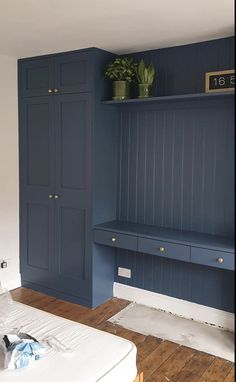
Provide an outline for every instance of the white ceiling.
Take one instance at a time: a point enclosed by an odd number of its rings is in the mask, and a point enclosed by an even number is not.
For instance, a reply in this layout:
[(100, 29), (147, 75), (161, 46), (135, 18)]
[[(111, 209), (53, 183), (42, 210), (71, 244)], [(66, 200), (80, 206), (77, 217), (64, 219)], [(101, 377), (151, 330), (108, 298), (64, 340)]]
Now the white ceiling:
[(234, 35), (234, 0), (228, 0), (0, 0), (0, 54), (4, 54), (17, 57), (23, 57), (70, 50), (94, 46), (118, 53), (124, 53), (178, 45), (224, 37)]

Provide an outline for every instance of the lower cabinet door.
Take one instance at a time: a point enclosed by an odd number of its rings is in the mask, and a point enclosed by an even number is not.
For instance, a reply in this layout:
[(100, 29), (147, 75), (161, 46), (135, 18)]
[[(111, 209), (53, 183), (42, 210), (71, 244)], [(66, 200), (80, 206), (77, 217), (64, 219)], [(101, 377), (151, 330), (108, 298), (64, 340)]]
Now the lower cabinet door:
[(47, 288), (53, 288), (54, 284), (54, 267), (53, 262), (54, 240), (53, 236), (54, 228), (54, 208), (53, 203), (43, 201), (37, 198), (35, 199), (31, 196), (28, 201), (21, 204), (20, 245), (20, 251), (21, 255), (20, 260), (20, 268), (23, 286), (25, 282), (44, 286)]
[(90, 261), (91, 257), (91, 239), (89, 242), (86, 222), (88, 218), (86, 209), (79, 205), (69, 203), (66, 198), (61, 197), (59, 201), (55, 199), (47, 203), (36, 201), (31, 201), (24, 204), (21, 209), (21, 269), (22, 285), (50, 294), (63, 299), (71, 299), (82, 304), (90, 305), (91, 299)]
[(88, 239), (88, 232), (86, 223), (88, 218), (86, 209), (81, 205), (68, 202), (65, 197), (61, 196), (56, 203), (55, 224), (55, 247), (54, 264), (57, 275), (57, 289), (63, 293), (75, 296), (87, 300), (91, 298), (88, 282), (90, 273), (90, 264), (91, 252), (90, 248), (91, 244)]

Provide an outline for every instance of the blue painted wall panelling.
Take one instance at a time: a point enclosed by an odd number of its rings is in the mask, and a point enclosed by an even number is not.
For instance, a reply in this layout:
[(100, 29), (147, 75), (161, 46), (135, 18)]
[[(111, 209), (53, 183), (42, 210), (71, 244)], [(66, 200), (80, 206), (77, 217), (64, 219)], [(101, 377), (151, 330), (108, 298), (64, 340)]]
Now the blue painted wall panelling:
[(230, 237), (234, 235), (234, 164), (233, 160), (234, 150), (234, 139), (233, 104), (231, 99), (226, 101), (199, 101), (180, 104), (174, 104), (144, 109), (134, 108), (120, 113), (121, 138), (120, 143), (120, 183), (119, 206), (119, 220), (121, 220), (213, 234)]
[(131, 251), (127, 251), (118, 249), (116, 255), (115, 263), (116, 275), (118, 266), (131, 269), (132, 278), (130, 279), (116, 276), (115, 281), (123, 284), (128, 285), (192, 302), (220, 309), (225, 311), (234, 312), (234, 272), (230, 271), (221, 270), (205, 266), (183, 262), (156, 256), (139, 253)]
[[(120, 112), (120, 158), (118, 208), (118, 218), (122, 220), (202, 232), (232, 237), (234, 232), (234, 122), (233, 101), (229, 99), (222, 101), (184, 101), (179, 103), (126, 106)], [(234, 272), (224, 271), (198, 265), (190, 264), (129, 251), (117, 250), (115, 262), (115, 278), (118, 282), (217, 308), (232, 312), (234, 308), (233, 296)], [(153, 62), (157, 69), (157, 77), (153, 89), (153, 95), (167, 95), (200, 92), (204, 91), (204, 75), (206, 71), (229, 69), (234, 67), (234, 38), (227, 38), (219, 40), (179, 47), (132, 54), (136, 60), (143, 58), (148, 62)], [(133, 278), (127, 279), (117, 276), (117, 266), (131, 268)]]
[(148, 63), (153, 63), (156, 68), (157, 73), (153, 88), (153, 94), (158, 96), (165, 95), (171, 95), (191, 93), (200, 93), (205, 91), (205, 72), (230, 69), (234, 69), (234, 37), (230, 37), (216, 40), (193, 44), (135, 53), (130, 54), (136, 62), (143, 58)]

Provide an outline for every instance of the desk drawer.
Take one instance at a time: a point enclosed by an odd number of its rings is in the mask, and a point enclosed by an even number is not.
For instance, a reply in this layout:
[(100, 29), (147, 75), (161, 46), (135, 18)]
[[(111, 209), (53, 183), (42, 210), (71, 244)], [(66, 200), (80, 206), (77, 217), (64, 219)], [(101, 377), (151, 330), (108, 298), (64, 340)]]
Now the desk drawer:
[(135, 236), (128, 235), (124, 234), (120, 234), (115, 232), (96, 229), (94, 231), (94, 241), (97, 243), (106, 245), (114, 247), (121, 248), (129, 250), (137, 251), (138, 245), (138, 238)]
[(203, 248), (191, 247), (191, 262), (193, 263), (205, 265), (219, 268), (224, 269), (234, 270), (234, 253), (205, 249)]
[(139, 242), (138, 249), (139, 252), (146, 253), (158, 256), (170, 258), (183, 261), (190, 262), (190, 246), (181, 245), (157, 240), (143, 238), (139, 238)]

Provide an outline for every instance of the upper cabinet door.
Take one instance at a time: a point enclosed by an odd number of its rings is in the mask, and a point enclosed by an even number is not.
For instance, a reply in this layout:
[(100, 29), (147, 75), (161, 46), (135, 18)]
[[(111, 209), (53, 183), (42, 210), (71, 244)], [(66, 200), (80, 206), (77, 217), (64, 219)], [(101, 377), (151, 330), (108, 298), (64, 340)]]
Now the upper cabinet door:
[(86, 92), (91, 90), (92, 84), (91, 56), (91, 52), (81, 52), (79, 53), (75, 53), (55, 56), (54, 60), (55, 68), (55, 85), (54, 92), (59, 94), (61, 93), (65, 93)]
[(23, 61), (20, 66), (20, 84), (19, 84), (21, 96), (25, 97), (45, 95), (52, 94), (54, 86), (53, 65), (53, 58), (43, 58), (37, 59), (27, 61)]
[(55, 173), (54, 169), (55, 165), (55, 144), (54, 121), (54, 109), (53, 98), (47, 97), (34, 97), (24, 99), (21, 103), (20, 126), (19, 130), (20, 146), (21, 174), (21, 185), (24, 189), (26, 194), (34, 192), (42, 194), (47, 200), (47, 194), (48, 194), (54, 191), (55, 181)]

